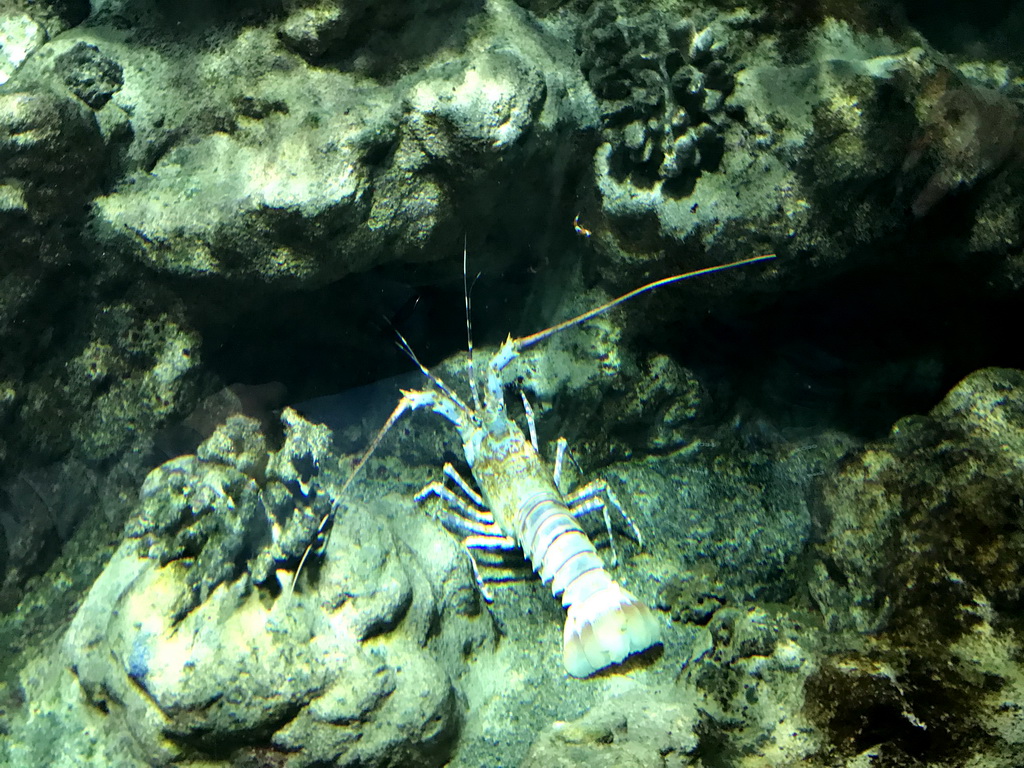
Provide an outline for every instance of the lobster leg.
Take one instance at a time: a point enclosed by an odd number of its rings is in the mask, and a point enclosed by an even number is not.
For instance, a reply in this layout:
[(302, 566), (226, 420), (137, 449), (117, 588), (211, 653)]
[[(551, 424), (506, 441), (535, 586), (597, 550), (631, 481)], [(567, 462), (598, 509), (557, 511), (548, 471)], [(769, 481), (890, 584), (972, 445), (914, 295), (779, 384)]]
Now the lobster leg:
[[(622, 506), (613, 490), (604, 479), (597, 478), (574, 490), (563, 494), (567, 506), (573, 517), (579, 518), (599, 509), (602, 511), (612, 553), (612, 566), (618, 562), (608, 510), (608, 506), (613, 507), (623, 518), (629, 526), (640, 548), (644, 547), (642, 537), (637, 527)], [(566, 457), (575, 462), (568, 450), (568, 441), (563, 437), (559, 437), (556, 443), (556, 451), (552, 476), (555, 486), (561, 490), (562, 473)]]
[(518, 544), (503, 534), (497, 525), (478, 518), (490, 518), (489, 513), (472, 507), (439, 482), (433, 482), (416, 495), (416, 501), (422, 501), (431, 495), (435, 495), (447, 506), (435, 516), (446, 530), (459, 537), (464, 551), (468, 557), (475, 581), (482, 596), (489, 603), (493, 602), (493, 597), (485, 584), (473, 550), (506, 551), (518, 549)]
[(461, 543), (469, 558), (473, 573), (479, 590), (486, 602), (493, 603), (493, 597), (487, 588), (481, 575), (479, 566), (473, 553), (474, 549), (489, 551), (498, 551), (502, 552), (519, 550), (518, 544), (509, 537), (502, 535), (472, 535), (464, 538)]
[(615, 509), (622, 517), (630, 528), (640, 548), (644, 547), (641, 534), (638, 528), (622, 506), (613, 490), (604, 479), (598, 478), (576, 489), (566, 496), (566, 502), (574, 517), (580, 517), (601, 507), (613, 557), (613, 564), (617, 564), (617, 556), (612, 538), (612, 529), (608, 511), (609, 506)]
[(493, 602), (493, 597), (487, 588), (473, 550), (497, 551), (502, 552), (519, 550), (518, 544), (502, 532), (490, 512), (482, 508), (483, 500), (450, 463), (445, 463), (443, 472), (463, 491), (470, 501), (462, 498), (438, 480), (430, 483), (415, 495), (415, 501), (422, 502), (434, 495), (443, 503), (443, 510), (434, 515), (449, 532), (461, 538), (461, 544), (469, 559), (472, 571), (480, 593), (488, 603)]
[[(445, 475), (455, 482), (467, 497), (471, 499), (477, 508), (484, 508), (485, 504), (483, 499), (477, 491), (473, 488), (450, 462), (446, 462), (443, 466), (443, 471)], [(493, 522), (493, 518), (487, 512), (487, 519)]]
[(535, 451), (540, 451), (538, 442), (535, 417), (533, 409), (524, 390), (520, 390), (520, 394), (524, 408), (529, 433), (532, 445)]
[(562, 489), (561, 482), (561, 478), (564, 461), (567, 454), (568, 442), (565, 437), (559, 437), (556, 442), (556, 452), (552, 476), (554, 484), (561, 492)]

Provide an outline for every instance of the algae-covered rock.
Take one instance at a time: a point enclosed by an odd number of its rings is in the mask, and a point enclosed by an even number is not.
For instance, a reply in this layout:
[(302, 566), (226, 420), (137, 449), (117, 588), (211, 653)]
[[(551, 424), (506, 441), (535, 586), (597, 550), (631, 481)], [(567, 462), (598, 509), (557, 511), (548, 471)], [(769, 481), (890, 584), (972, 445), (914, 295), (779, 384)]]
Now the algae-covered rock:
[(64, 83), (70, 91), (89, 107), (95, 110), (102, 109), (121, 88), (124, 84), (123, 69), (117, 62), (103, 55), (97, 46), (80, 42), (57, 57), (54, 65), (63, 72)]
[(36, 50), (44, 44), (46, 37), (44, 29), (33, 16), (21, 9), (15, 8), (4, 8), (0, 13), (0, 85), (7, 81), (17, 68)]
[(95, 119), (89, 110), (76, 100), (45, 88), (0, 93), (0, 167), (4, 168), (0, 183), (0, 229), (3, 241), (0, 250), (0, 338), (5, 339), (6, 375), (16, 374), (26, 355), (19, 347), (47, 328), (35, 308), (38, 302), (49, 302), (48, 288), (53, 270), (74, 260), (73, 249), (64, 236), (63, 227), (83, 224), (86, 202), (97, 192), (98, 181), (105, 158), (105, 148)]
[(810, 590), (831, 628), (873, 632), (879, 637), (857, 659), (824, 667), (809, 689), (810, 711), (836, 742), (863, 747), (882, 737), (877, 731), (883, 721), (899, 723), (886, 740), (888, 752), (922, 751), (949, 764), (965, 764), (995, 746), (1012, 764), (1024, 756), (1024, 740), (1010, 713), (1019, 690), (1021, 639), (1016, 620), (1024, 587), (1020, 569), (1024, 545), (1019, 503), (1024, 494), (1024, 374), (1016, 370), (989, 367), (964, 378), (928, 415), (908, 417), (896, 423), (889, 436), (847, 456), (823, 487), (821, 499), (824, 533)]
[(148, 299), (139, 296), (100, 305), (87, 315), (88, 323), (82, 334), (60, 345), (60, 352), (23, 384), (17, 417), (20, 428), (32, 431), (24, 437), (30, 453), (50, 459), (71, 449), (92, 461), (116, 456), (139, 436), (149, 436), (172, 416), (179, 415), (194, 397), (201, 365), (200, 338), (181, 316), (181, 307), (172, 300), (156, 311), (153, 299), (168, 298), (165, 294)]
[(286, 15), (280, 24), (280, 36), (288, 47), (312, 61), (340, 63), (389, 80), (412, 62), (424, 59), (441, 47), (452, 45), (465, 34), (463, 26), (466, 18), (480, 10), (480, 1), (462, 2), (452, 0), (285, 0)]
[(1019, 371), (993, 368), (976, 372), (957, 385), (927, 416), (908, 417), (895, 424), (889, 437), (847, 457), (824, 488), (823, 499), (827, 535), (821, 546), (816, 596), (831, 622), (865, 631), (897, 625), (931, 625), (945, 633), (959, 634), (967, 628), (951, 623), (964, 601), (973, 602), (978, 591), (999, 610), (1018, 604), (1024, 584), (1018, 579), (1024, 536), (1018, 529), (1018, 499), (1024, 491), (1020, 470), (1024, 463), (1024, 378)]
[[(284, 289), (317, 286), (382, 265), (436, 260), (440, 237), (458, 237), (453, 199), (473, 187), (481, 212), (495, 199), (497, 177), (514, 162), (530, 163), (551, 157), (560, 130), (577, 116), (563, 77), (547, 73), (544, 62), (507, 39), (519, 29), (497, 26), (490, 44), (424, 63), (418, 70), (386, 85), (348, 71), (313, 65), (284, 49), (272, 30), (253, 28), (199, 55), (195, 70), (196, 85), (186, 95), (166, 71), (169, 63), (157, 53), (112, 46), (107, 50), (126, 59), (124, 71), (160, 84), (145, 95), (123, 88), (113, 102), (144, 101), (134, 110), (133, 129), (138, 135), (162, 136), (163, 151), (150, 158), (154, 146), (135, 141), (120, 147), (122, 161), (132, 179), (97, 200), (95, 227), (90, 231), (97, 245), (138, 259), (158, 271), (195, 280), (216, 276), (232, 281), (255, 282)], [(182, 142), (154, 123), (154, 112), (170, 113)], [(334, 12), (362, 14), (362, 10), (333, 5)]]

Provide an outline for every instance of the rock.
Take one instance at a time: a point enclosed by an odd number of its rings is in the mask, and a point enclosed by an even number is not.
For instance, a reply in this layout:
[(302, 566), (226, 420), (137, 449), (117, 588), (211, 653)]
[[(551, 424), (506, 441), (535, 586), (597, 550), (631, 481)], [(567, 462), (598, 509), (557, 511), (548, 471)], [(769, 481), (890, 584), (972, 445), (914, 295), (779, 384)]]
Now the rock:
[[(1019, 371), (993, 368), (976, 372), (960, 382), (928, 416), (910, 416), (896, 423), (889, 437), (848, 456), (823, 489), (823, 519), (827, 521), (826, 536), (819, 549), (818, 578), (813, 587), (819, 604), (833, 626), (852, 626), (860, 631), (875, 631), (894, 625), (919, 628), (932, 622), (955, 634), (969, 629), (949, 624), (964, 601), (973, 602), (976, 590), (997, 607), (1014, 604), (1023, 588), (1016, 576), (1024, 539), (1015, 532), (1016, 500), (1024, 491), (1024, 486), (1016, 482), (1022, 462), (1015, 457), (1024, 453), (1024, 377)], [(934, 547), (935, 538), (958, 542), (954, 548)]]
[[(351, 512), (335, 522), (315, 583), (307, 575), (297, 592), (266, 586), (273, 562), (296, 563), (299, 552), (282, 552), (279, 532), (288, 526), (263, 499), (275, 484), (290, 488), (294, 506), (327, 494), (333, 471), (322, 429), (287, 411), (285, 444), (267, 460), (255, 463), (248, 456), (257, 444), (249, 419), (233, 417), (199, 449), (199, 455), (172, 460), (150, 474), (123, 543), (89, 593), (62, 642), (62, 653), (91, 705), (107, 713), (112, 732), (126, 733), (134, 757), (147, 765), (222, 753), (228, 743), (240, 758), (275, 752), (289, 755), (289, 765), (442, 765), (447, 759), (460, 723), (457, 700), (445, 662), (426, 651), (428, 632), (438, 632), (438, 594), (427, 588), (420, 566), (383, 520)], [(235, 456), (222, 449), (233, 433), (249, 445)], [(240, 467), (267, 466), (266, 477), (246, 477)]]
[(697, 751), (699, 740), (695, 730), (700, 718), (692, 702), (681, 701), (662, 691), (655, 692), (640, 689), (610, 698), (591, 709), (582, 718), (569, 722), (555, 722), (539, 734), (521, 768), (568, 768), (585, 765), (595, 768), (646, 768), (654, 765), (677, 766), (697, 766), (701, 764)]
[(6, 82), (18, 67), (46, 42), (46, 35), (42, 26), (29, 14), (10, 8), (0, 11), (0, 85)]
[(57, 68), (62, 71), (65, 85), (88, 106), (95, 110), (101, 109), (123, 85), (123, 68), (115, 61), (104, 56), (96, 46), (80, 42), (58, 56), (55, 61)]

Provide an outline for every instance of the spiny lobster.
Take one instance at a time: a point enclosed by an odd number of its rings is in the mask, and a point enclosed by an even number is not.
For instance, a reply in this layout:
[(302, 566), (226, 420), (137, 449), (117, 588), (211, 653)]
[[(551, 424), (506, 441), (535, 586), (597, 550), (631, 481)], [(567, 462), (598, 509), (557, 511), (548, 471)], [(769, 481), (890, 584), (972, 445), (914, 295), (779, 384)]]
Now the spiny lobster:
[[(773, 253), (688, 272), (653, 281), (575, 317), (519, 339), (508, 336), (487, 363), (482, 394), (473, 367), (470, 299), (465, 290), (468, 345), (468, 373), (471, 405), (421, 363), (400, 333), (400, 345), (428, 379), (423, 390), (401, 390), (402, 398), (355, 465), (339, 492), (340, 499), (396, 421), (406, 412), (426, 408), (448, 419), (458, 431), (477, 491), (449, 464), (443, 469), (467, 497), (461, 498), (440, 483), (431, 483), (416, 495), (417, 502), (436, 495), (448, 506), (441, 519), (446, 528), (461, 536), (484, 599), (490, 600), (472, 553), (473, 549), (522, 550), (567, 610), (563, 644), (563, 663), (569, 675), (583, 678), (659, 643), (662, 629), (648, 607), (610, 577), (594, 546), (575, 520), (583, 514), (603, 510), (610, 537), (609, 504), (626, 517), (615, 495), (603, 481), (595, 481), (564, 496), (558, 488), (565, 447), (564, 439), (559, 441), (554, 469), (550, 472), (540, 455), (530, 402), (523, 396), (530, 437), (507, 415), (503, 375), (510, 363), (524, 350), (560, 332), (583, 323), (639, 295), (676, 282), (775, 258)], [(294, 576), (293, 586), (313, 546), (335, 515), (337, 502), (321, 520), (312, 543), (306, 548)]]

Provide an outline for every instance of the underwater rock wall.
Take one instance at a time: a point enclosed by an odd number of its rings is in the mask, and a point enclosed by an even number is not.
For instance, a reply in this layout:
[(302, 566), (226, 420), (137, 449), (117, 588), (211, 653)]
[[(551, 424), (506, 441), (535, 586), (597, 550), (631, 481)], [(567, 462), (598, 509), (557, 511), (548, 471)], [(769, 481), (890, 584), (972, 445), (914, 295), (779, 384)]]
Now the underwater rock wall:
[[(1020, 159), (1022, 81), (1019, 64), (940, 52), (889, 4), (578, 0), (268, 1), (57, 0), (0, 7), (0, 634), (12, 651), (0, 669), (0, 753), (13, 765), (385, 765), (604, 764), (911, 765), (1020, 764), (1019, 468), (1017, 352), (997, 340), (1019, 319), (1024, 229)], [(666, 644), (590, 682), (566, 680), (558, 663), (563, 609), (522, 563), (496, 562), (500, 598), (485, 611), (464, 555), (411, 498), (462, 450), (449, 429), (421, 414), (398, 423), (360, 479), (340, 498), (352, 457), (336, 454), (337, 437), (280, 406), (383, 379), (414, 367), (374, 328), (383, 313), (445, 381), (465, 392), (464, 246), (475, 291), (478, 360), (506, 333), (528, 334), (660, 276), (773, 252), (775, 261), (657, 292), (528, 351), (508, 377), (532, 398), (543, 446), (565, 434), (573, 447), (575, 484), (602, 472), (619, 492), (646, 541), (625, 541), (615, 577), (656, 609)], [(345, 450), (360, 451), (399, 395), (349, 416)], [(289, 599), (290, 577), (329, 509), (336, 520)], [(819, 340), (835, 333), (848, 341), (840, 352)], [(589, 531), (606, 546), (601, 520)]]

